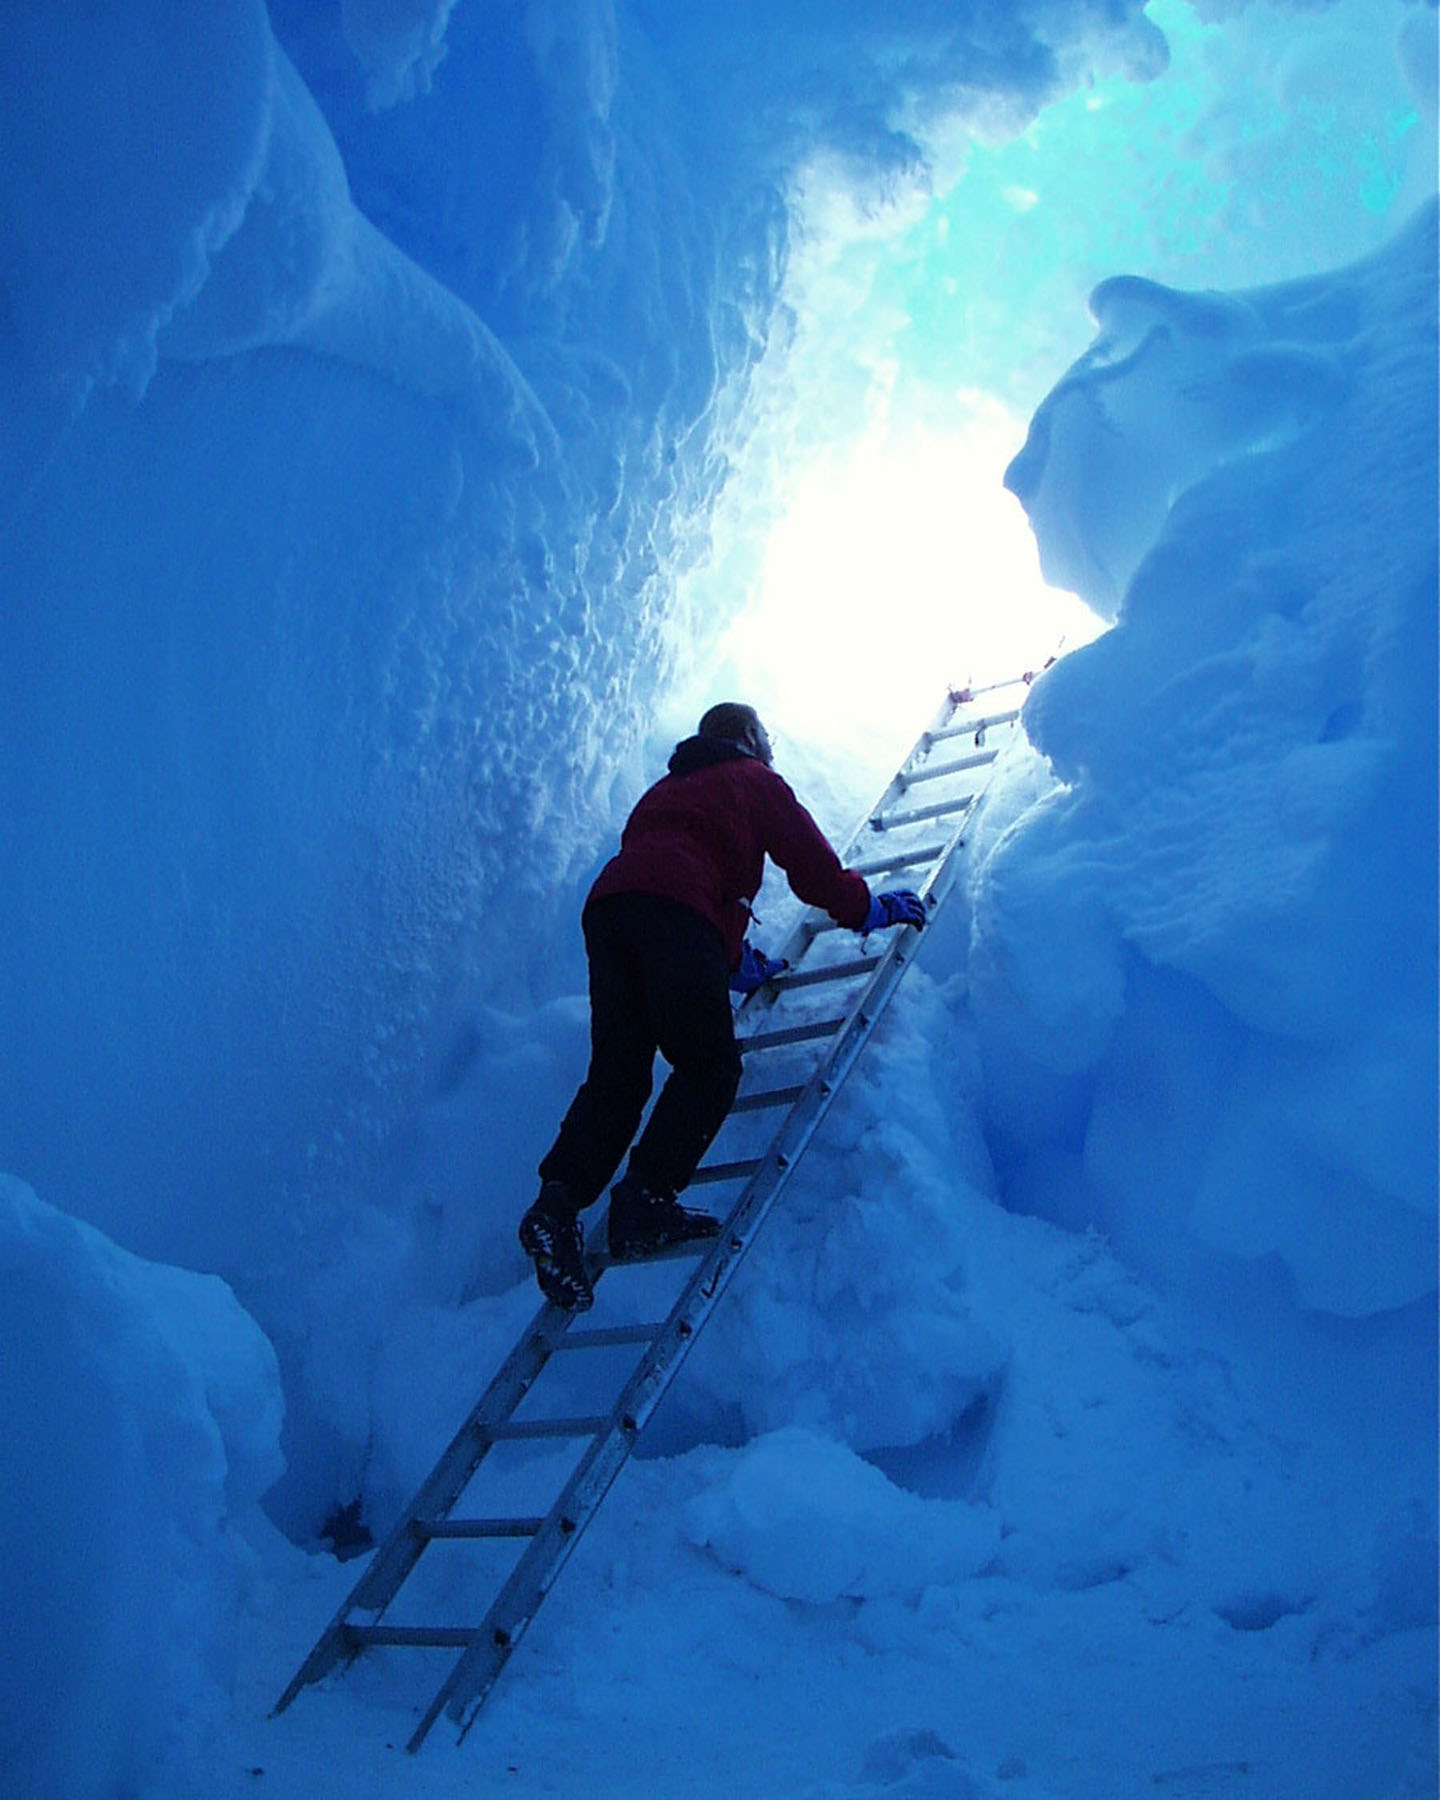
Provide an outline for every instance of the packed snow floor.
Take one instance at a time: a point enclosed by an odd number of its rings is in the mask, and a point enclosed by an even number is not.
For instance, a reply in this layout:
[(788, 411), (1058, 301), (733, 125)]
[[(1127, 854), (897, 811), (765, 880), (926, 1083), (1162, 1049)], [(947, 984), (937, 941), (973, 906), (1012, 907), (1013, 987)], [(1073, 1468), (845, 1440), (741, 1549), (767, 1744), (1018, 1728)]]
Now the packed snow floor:
[(302, 1697), (278, 1720), (265, 1714), (356, 1573), (319, 1556), (298, 1568), (291, 1552), (263, 1560), (239, 1682), (238, 1745), (216, 1769), (212, 1794), (306, 1796), (592, 1795), (596, 1800), (736, 1795), (817, 1800), (869, 1795), (941, 1800), (1010, 1795), (1017, 1800), (1206, 1800), (1427, 1800), (1435, 1791), (1432, 1697), (1415, 1685), (1434, 1637), (1427, 1628), (1326, 1652), (1315, 1617), (1303, 1611), (1230, 1623), (1201, 1606), (1167, 1615), (1142, 1586), (1121, 1577), (1063, 1596), (1041, 1595), (1014, 1581), (983, 1577), (902, 1600), (805, 1602), (777, 1598), (722, 1567), (681, 1529), (683, 1507), (727, 1453), (700, 1450), (682, 1459), (629, 1467), (462, 1746), (444, 1721), (413, 1759), (403, 1748), (434, 1688), (419, 1676), (421, 1653), (384, 1651)]
[[(1429, 1525), (1356, 1471), (1385, 1435), (1345, 1442), (1373, 1370), (1375, 1418), (1385, 1416), (1383, 1337), (1355, 1346), (1356, 1382), (1307, 1399), (1304, 1333), (1272, 1347), (1287, 1376), (1246, 1364), (1229, 1324), (1183, 1320), (1096, 1238), (1007, 1213), (984, 1197), (953, 1192), (977, 1321), (971, 1362), (980, 1396), (951, 1429), (910, 1450), (860, 1456), (824, 1429), (786, 1423), (732, 1449), (713, 1443), (628, 1463), (462, 1745), (443, 1718), (415, 1758), (404, 1746), (451, 1664), (447, 1652), (371, 1652), (272, 1719), (267, 1712), (364, 1566), (270, 1540), (254, 1557), (233, 1720), (213, 1794), (344, 1796), (556, 1795), (926, 1800), (1428, 1800), (1435, 1791), (1435, 1638)], [(831, 1141), (788, 1214), (778, 1213), (653, 1426), (662, 1448), (733, 1381), (742, 1343), (823, 1207), (811, 1203), (842, 1143)], [(463, 1347), (488, 1378), (498, 1340), (530, 1312), (525, 1289), (434, 1319), (433, 1393), (413, 1392), (418, 1470), (473, 1401)], [(448, 1623), (482, 1608), (490, 1590), (439, 1559), (476, 1552), (435, 1545), (390, 1617)], [(987, 1375), (986, 1332), (1006, 1336), (1001, 1370)], [(864, 1115), (871, 1099), (861, 1090), (844, 1111)]]

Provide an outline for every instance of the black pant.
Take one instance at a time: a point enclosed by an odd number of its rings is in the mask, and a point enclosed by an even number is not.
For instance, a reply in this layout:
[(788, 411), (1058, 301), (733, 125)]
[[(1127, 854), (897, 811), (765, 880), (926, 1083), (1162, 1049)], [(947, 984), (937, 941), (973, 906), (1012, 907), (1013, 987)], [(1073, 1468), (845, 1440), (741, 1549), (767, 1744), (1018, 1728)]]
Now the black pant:
[(588, 1072), (539, 1171), (543, 1181), (562, 1181), (581, 1210), (595, 1202), (615, 1172), (638, 1127), (652, 1087), (656, 1049), (672, 1067), (628, 1168), (653, 1193), (674, 1195), (687, 1184), (733, 1103), (741, 1072), (728, 988), (728, 961), (719, 932), (706, 918), (683, 904), (649, 894), (627, 893), (603, 897), (586, 908), (583, 924), (589, 968), (591, 1016), (591, 1058)]

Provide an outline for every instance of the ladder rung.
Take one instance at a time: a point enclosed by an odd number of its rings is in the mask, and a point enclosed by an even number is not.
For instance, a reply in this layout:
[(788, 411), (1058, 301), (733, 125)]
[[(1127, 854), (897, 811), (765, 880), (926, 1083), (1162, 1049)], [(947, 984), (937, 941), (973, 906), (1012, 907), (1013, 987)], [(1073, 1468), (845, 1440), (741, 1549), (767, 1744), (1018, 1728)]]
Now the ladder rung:
[(952, 799), (901, 812), (875, 816), (869, 821), (873, 830), (881, 832), (912, 824), (944, 817), (962, 811), (971, 805), (975, 798), (974, 794), (967, 793)]
[(665, 1261), (706, 1255), (716, 1240), (712, 1236), (667, 1245), (663, 1248), (636, 1255), (612, 1257), (607, 1250), (587, 1256), (587, 1266), (592, 1274), (612, 1268), (638, 1268)]
[(478, 1430), (492, 1442), (551, 1437), (594, 1437), (610, 1423), (608, 1416), (577, 1417), (522, 1421), (513, 1420), (483, 1425)]
[(844, 1018), (834, 1018), (768, 1032), (754, 1033), (737, 1039), (737, 1044), (742, 1054), (778, 1046), (814, 1040), (830, 1036), (842, 1028), (845, 1022)]
[(855, 863), (851, 865), (852, 872), (865, 876), (892, 872), (934, 860), (940, 856), (946, 847), (945, 843), (938, 843), (900, 854), (867, 862)]
[(929, 744), (933, 744), (966, 736), (971, 736), (997, 726), (1013, 723), (1020, 718), (1020, 711), (1016, 709), (958, 724), (954, 724), (926, 733)]
[(572, 1329), (548, 1341), (553, 1351), (567, 1351), (628, 1345), (653, 1341), (664, 1328), (664, 1321), (626, 1326)]
[(897, 779), (901, 792), (919, 783), (935, 780), (994, 762), (999, 754), (997, 750), (985, 750), (966, 757), (932, 767), (926, 767), (913, 772), (907, 771)]
[[(957, 690), (952, 690), (949, 697), (952, 704), (957, 705), (972, 703), (983, 695), (1016, 689), (1023, 686), (1028, 689), (1041, 671), (1026, 671), (1017, 677), (1006, 680), (994, 681), (978, 687), (967, 686)], [(1053, 656), (1043, 667), (1048, 668), (1055, 661)]]
[(348, 1647), (392, 1646), (405, 1647), (466, 1648), (475, 1640), (475, 1629), (438, 1627), (410, 1627), (384, 1624), (358, 1625), (347, 1622), (338, 1628)]
[(698, 1168), (691, 1178), (691, 1185), (715, 1184), (750, 1177), (761, 1167), (763, 1159), (756, 1158), (706, 1165)]
[(545, 1523), (543, 1517), (531, 1517), (451, 1519), (430, 1521), (412, 1520), (411, 1528), (426, 1539), (476, 1539), (533, 1537)]
[(878, 956), (869, 956), (834, 964), (818, 969), (786, 974), (776, 978), (772, 984), (777, 990), (787, 991), (855, 977), (872, 972), (882, 959)]
[(807, 1091), (804, 1085), (793, 1085), (755, 1092), (738, 1098), (731, 1108), (732, 1113), (751, 1112), (784, 1105), (791, 1105)]

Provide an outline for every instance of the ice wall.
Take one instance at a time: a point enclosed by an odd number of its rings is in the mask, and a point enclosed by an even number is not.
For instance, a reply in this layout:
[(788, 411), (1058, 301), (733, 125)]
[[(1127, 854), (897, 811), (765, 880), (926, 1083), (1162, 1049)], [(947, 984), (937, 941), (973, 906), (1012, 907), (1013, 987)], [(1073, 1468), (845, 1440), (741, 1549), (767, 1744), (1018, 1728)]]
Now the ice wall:
[(1436, 693), (1435, 206), (1429, 204), (1383, 254), (1330, 276), (1237, 295), (1186, 294), (1126, 278), (1096, 293), (1097, 342), (1046, 400), (1007, 479), (1029, 509), (1047, 566), (1117, 618), (1114, 629), (1036, 684), (1026, 727), (1061, 784), (1032, 804), (996, 811), (978, 867), (972, 974), (1006, 1179), (1030, 1206), (1101, 1226), (1137, 1264), (1187, 1282), (1217, 1255), (1280, 1271), (1303, 1308), (1355, 1318), (1397, 1310), (1434, 1292), (1436, 1211)]
[(427, 1200), (404, 1175), (419, 1116), (474, 1069), (486, 997), (521, 1007), (578, 982), (573, 895), (617, 807), (636, 790), (647, 709), (681, 654), (666, 615), (674, 578), (702, 542), (746, 373), (768, 332), (783, 263), (790, 170), (816, 148), (918, 168), (929, 114), (998, 95), (1014, 118), (1080, 71), (1085, 42), (1155, 43), (1133, 4), (1102, 20), (1062, 5), (998, 21), (983, 7), (936, 22), (927, 4), (851, 8), (818, 26), (807, 12), (585, 5), (222, 0), (197, 19), (175, 0), (105, 7), (25, 0), (0, 22), (0, 385), (0, 1018), (0, 1165), (144, 1253), (227, 1272), (281, 1342), (328, 1332), (325, 1307), (384, 1309), (375, 1266), (402, 1282)]

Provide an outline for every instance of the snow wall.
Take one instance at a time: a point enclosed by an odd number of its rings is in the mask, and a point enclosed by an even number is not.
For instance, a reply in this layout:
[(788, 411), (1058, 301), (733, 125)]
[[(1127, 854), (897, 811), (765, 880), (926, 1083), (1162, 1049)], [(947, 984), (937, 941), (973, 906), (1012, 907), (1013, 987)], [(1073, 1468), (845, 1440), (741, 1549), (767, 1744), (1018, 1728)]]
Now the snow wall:
[(1132, 1259), (1175, 1276), (1204, 1249), (1279, 1263), (1303, 1306), (1354, 1318), (1402, 1307), (1434, 1291), (1436, 1103), (1436, 664), (1435, 417), (1435, 210), (1428, 206), (1382, 256), (1333, 275), (1239, 295), (1188, 295), (1125, 277), (1096, 292), (1097, 342), (1046, 400), (1006, 480), (1027, 504), (1051, 578), (1086, 595), (1116, 626), (1037, 682), (1025, 714), (1027, 733), (1062, 784), (1013, 820), (997, 804), (986, 827), (996, 841), (975, 863), (974, 996), (991, 1079), (997, 1152), (1018, 1185), (1107, 1231)]

